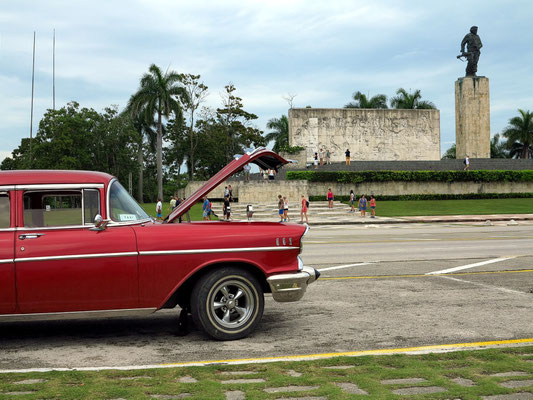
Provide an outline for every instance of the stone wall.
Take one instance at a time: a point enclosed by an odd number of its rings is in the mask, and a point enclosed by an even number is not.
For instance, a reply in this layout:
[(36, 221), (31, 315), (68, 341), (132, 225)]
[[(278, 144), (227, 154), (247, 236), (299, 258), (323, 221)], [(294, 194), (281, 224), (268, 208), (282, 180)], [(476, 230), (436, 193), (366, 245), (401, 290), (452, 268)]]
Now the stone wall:
[(332, 161), (344, 161), (346, 148), (351, 150), (351, 159), (358, 160), (440, 160), (440, 114), (439, 110), (353, 109), (348, 108), (338, 109), (331, 109), (295, 108), (289, 110), (289, 142), (291, 146), (301, 146), (305, 148), (308, 162), (312, 162), (314, 153), (318, 151), (319, 147), (328, 148), (332, 151)]
[[(288, 181), (282, 180), (272, 181), (254, 181), (246, 182), (232, 181), (233, 193), (240, 203), (250, 204), (259, 203), (275, 203), (278, 195), (287, 196), (291, 202), (301, 198), (302, 193), (306, 196), (325, 196), (330, 187), (336, 195), (349, 195), (351, 189), (358, 195), (362, 194), (378, 196), (383, 195), (437, 194), (501, 193), (533, 193), (533, 182), (488, 182), (484, 183), (474, 182), (383, 182), (351, 184), (320, 182), (310, 182), (303, 180)], [(224, 183), (207, 195), (212, 199), (223, 199), (224, 186), (228, 183)], [(190, 196), (203, 182), (192, 182), (179, 195)]]

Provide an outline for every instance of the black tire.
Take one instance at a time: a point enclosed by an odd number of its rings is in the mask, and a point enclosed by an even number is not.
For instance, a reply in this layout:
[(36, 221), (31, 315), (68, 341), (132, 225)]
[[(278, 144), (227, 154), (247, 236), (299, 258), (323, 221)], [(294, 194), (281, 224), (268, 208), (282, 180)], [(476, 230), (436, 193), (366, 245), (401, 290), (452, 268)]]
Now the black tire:
[(264, 308), (264, 298), (261, 286), (253, 274), (243, 269), (234, 267), (224, 267), (210, 272), (198, 281), (191, 294), (191, 312), (195, 324), (213, 338), (219, 340), (235, 340), (248, 336), (256, 327), (261, 320)]

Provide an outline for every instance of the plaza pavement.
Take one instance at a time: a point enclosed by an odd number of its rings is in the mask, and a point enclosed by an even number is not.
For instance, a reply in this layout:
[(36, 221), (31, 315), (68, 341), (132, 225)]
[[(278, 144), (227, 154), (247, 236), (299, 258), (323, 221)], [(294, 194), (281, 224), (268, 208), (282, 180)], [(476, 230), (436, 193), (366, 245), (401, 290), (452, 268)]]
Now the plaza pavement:
[[(362, 224), (366, 225), (377, 224), (422, 223), (449, 223), (472, 222), (479, 223), (506, 222), (510, 224), (518, 223), (518, 221), (533, 221), (533, 214), (503, 214), (469, 215), (423, 216), (387, 217), (379, 216), (379, 207), (377, 210), (377, 214), (375, 218), (370, 218), (370, 210), (367, 210), (366, 217), (361, 217), (359, 211), (350, 212), (350, 206), (337, 201), (334, 202), (333, 208), (329, 209), (326, 201), (319, 201), (315, 202), (311, 202), (308, 213), (309, 225), (339, 225)], [(277, 210), (277, 204), (273, 203), (267, 204), (254, 204), (254, 211), (251, 221), (263, 221), (278, 222), (279, 218)], [(232, 203), (231, 210), (232, 219), (236, 221), (248, 219), (246, 213), (246, 204), (236, 203)], [(290, 222), (300, 222), (300, 211), (299, 207), (290, 207), (289, 212)], [(223, 214), (221, 204), (214, 203), (213, 208), (216, 213), (221, 219)]]

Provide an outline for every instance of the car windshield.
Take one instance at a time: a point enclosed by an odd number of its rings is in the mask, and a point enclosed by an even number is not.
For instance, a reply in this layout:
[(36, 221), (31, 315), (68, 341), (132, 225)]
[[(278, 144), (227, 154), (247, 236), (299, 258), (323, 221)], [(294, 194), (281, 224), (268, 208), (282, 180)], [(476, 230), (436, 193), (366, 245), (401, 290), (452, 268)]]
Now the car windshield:
[(150, 219), (150, 217), (132, 197), (124, 187), (117, 181), (113, 181), (111, 185), (109, 194), (110, 198), (109, 204), (110, 206), (110, 217), (113, 221), (120, 222), (132, 222)]

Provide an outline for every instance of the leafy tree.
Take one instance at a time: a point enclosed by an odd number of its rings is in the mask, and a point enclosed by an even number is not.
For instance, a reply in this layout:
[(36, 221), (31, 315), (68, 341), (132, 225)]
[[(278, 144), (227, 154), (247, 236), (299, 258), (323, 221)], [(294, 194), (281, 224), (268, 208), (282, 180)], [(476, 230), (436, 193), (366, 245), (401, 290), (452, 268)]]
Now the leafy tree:
[(137, 92), (131, 96), (127, 107), (132, 113), (134, 117), (144, 114), (146, 120), (150, 120), (155, 116), (157, 119), (156, 154), (158, 197), (163, 198), (163, 171), (162, 167), (163, 151), (163, 118), (168, 120), (172, 114), (176, 116), (181, 116), (182, 111), (179, 100), (188, 101), (187, 94), (181, 84), (181, 75), (174, 71), (168, 71), (163, 73), (159, 67), (152, 63), (149, 69), (149, 73), (144, 74), (140, 81), (140, 86)]
[(421, 100), (421, 90), (416, 90), (412, 93), (408, 93), (405, 89), (401, 88), (396, 91), (397, 96), (393, 97), (390, 102), (391, 108), (398, 109), (436, 109), (436, 107), (433, 103), (429, 101), (425, 101)]
[(268, 121), (266, 127), (273, 130), (265, 135), (265, 140), (267, 143), (273, 140), (275, 141), (272, 151), (279, 152), (282, 147), (288, 147), (289, 143), (289, 123), (288, 119), (286, 115), (282, 115), (281, 118), (273, 118)]
[(188, 115), (188, 136), (189, 148), (188, 157), (189, 161), (188, 164), (189, 166), (188, 171), (190, 181), (194, 180), (195, 160), (195, 154), (198, 144), (198, 138), (195, 129), (195, 113), (208, 95), (208, 87), (199, 81), (201, 75), (183, 74), (181, 78), (185, 90), (187, 94), (187, 98), (183, 104), (183, 108)]
[(456, 144), (454, 143), (444, 154), (441, 159), (456, 159)]
[(265, 140), (261, 131), (251, 125), (253, 121), (257, 119), (257, 115), (248, 112), (243, 109), (242, 98), (235, 95), (236, 87), (230, 82), (225, 88), (225, 92), (222, 96), (222, 108), (217, 108), (216, 113), (217, 123), (223, 125), (228, 139), (226, 146), (226, 163), (229, 163), (235, 154), (242, 151), (244, 147), (265, 145)]
[(349, 103), (344, 106), (344, 108), (349, 108), (372, 109), (387, 109), (387, 96), (383, 94), (379, 94), (372, 97), (370, 99), (364, 94), (358, 91), (352, 95), (354, 101)]
[(45, 169), (65, 169), (94, 170), (106, 172), (116, 176), (123, 182), (127, 182), (129, 174), (136, 172), (137, 166), (135, 162), (137, 135), (129, 116), (119, 115), (116, 107), (109, 107), (101, 114), (92, 109), (80, 108), (78, 103), (72, 102), (59, 110), (47, 110), (40, 122), (38, 130), (32, 144), (32, 161), (30, 165), (29, 156), (29, 145), (30, 139), (22, 139), (20, 146), (13, 151), (13, 158), (6, 158), (2, 164), (2, 169), (26, 169), (30, 168)]
[(504, 130), (502, 134), (507, 140), (507, 147), (510, 151), (510, 156), (513, 158), (529, 158), (533, 157), (533, 114), (532, 112), (519, 109), (520, 115), (514, 117), (509, 120), (509, 126)]

